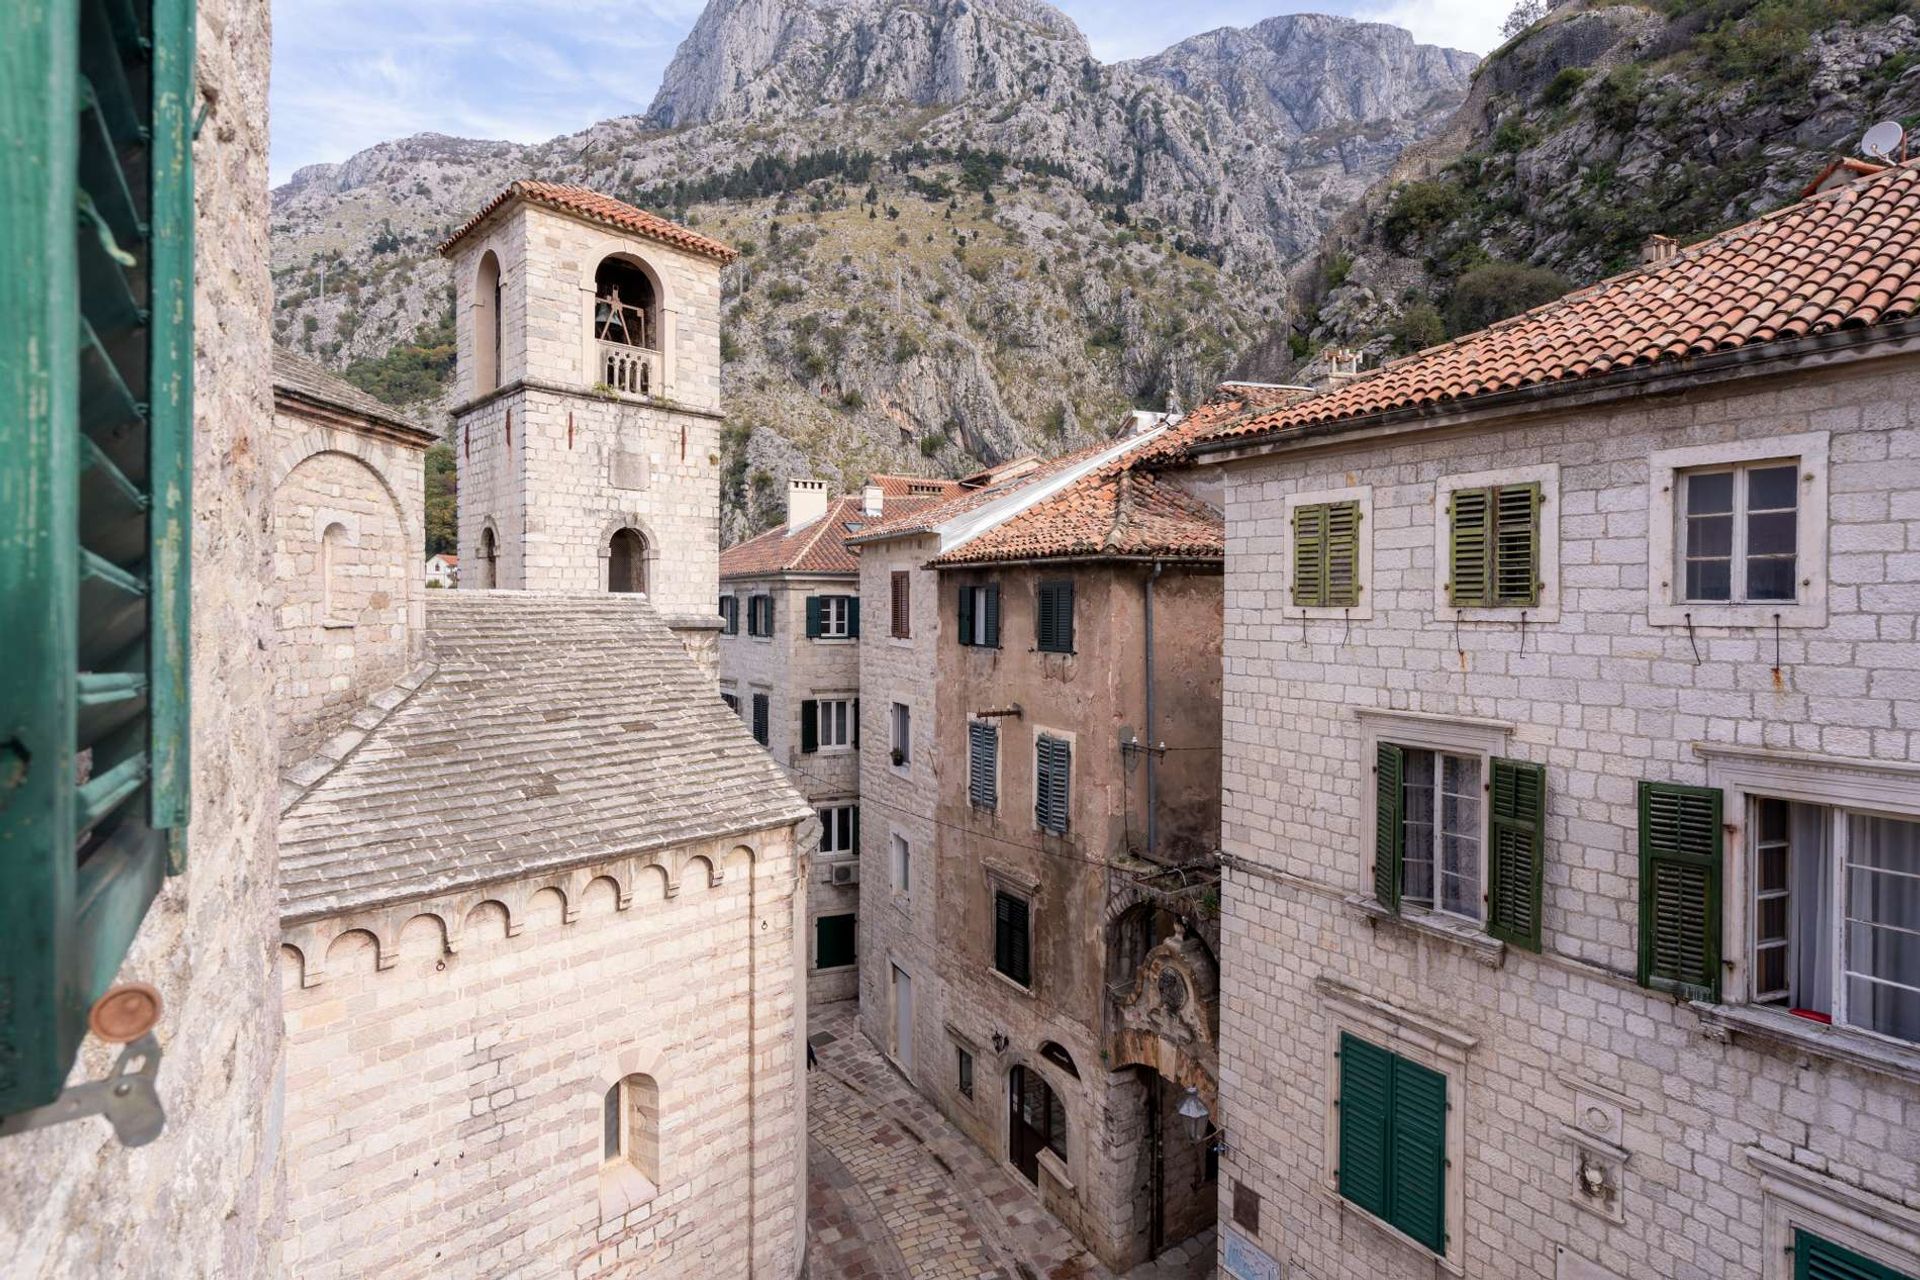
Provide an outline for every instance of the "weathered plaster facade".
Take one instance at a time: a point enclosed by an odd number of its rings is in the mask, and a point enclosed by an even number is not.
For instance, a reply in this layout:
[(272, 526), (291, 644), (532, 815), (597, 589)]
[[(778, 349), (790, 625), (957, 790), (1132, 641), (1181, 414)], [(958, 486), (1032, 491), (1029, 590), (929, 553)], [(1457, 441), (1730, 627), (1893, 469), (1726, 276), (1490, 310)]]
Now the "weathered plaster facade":
[[(266, 6), (230, 0), (199, 0), (197, 81), (219, 104), (194, 146), (196, 195), (191, 778), (193, 802), (185, 872), (166, 879), (117, 975), (157, 986), (166, 1007), (155, 1033), (164, 1052), (157, 1079), (167, 1124), (159, 1139), (137, 1149), (121, 1148), (102, 1119), (84, 1119), (0, 1140), (0, 1256), (10, 1277), (175, 1277), (187, 1263), (210, 1275), (247, 1276), (277, 1274), (281, 1193), (277, 1169), (282, 1028), (270, 957), (276, 930), (273, 783), (271, 552), (268, 521), (272, 491), (266, 98), (270, 41)], [(104, 1077), (117, 1057), (117, 1047), (86, 1040), (68, 1083)]]
[[(1920, 720), (1920, 417), (1914, 416), (1920, 359), (1892, 345), (1874, 359), (1576, 406), (1573, 395), (1526, 410), (1340, 435), (1226, 465), (1228, 549), (1225, 658), (1223, 1075), (1221, 1221), (1256, 1195), (1258, 1225), (1224, 1226), (1314, 1280), (1368, 1280), (1385, 1275), (1789, 1278), (1791, 1225), (1805, 1226), (1911, 1275), (1920, 1271), (1920, 1056), (1912, 1047), (1750, 1005), (1748, 796), (1766, 794), (1920, 814), (1913, 763)], [(1535, 954), (1476, 935), (1393, 921), (1372, 910), (1373, 737), (1407, 732), (1484, 736), (1504, 754), (1546, 766), (1543, 952)], [(1695, 447), (1712, 456), (1820, 456), (1802, 480), (1819, 536), (1800, 540), (1803, 615), (1717, 625), (1711, 605), (1671, 618), (1659, 546), (1672, 518), (1655, 455)], [(1439, 1071), (1448, 1079), (1447, 1249), (1436, 1258), (1337, 1195), (1332, 1047), (1344, 1027)], [(1636, 986), (1639, 779), (1721, 787), (1726, 797), (1722, 1003), (1692, 1004)], [(1542, 573), (1558, 595), (1558, 620), (1446, 621), (1436, 616), (1436, 503), (1448, 476), (1553, 468), (1558, 500), (1542, 510), (1559, 543)], [(1358, 486), (1370, 494), (1370, 620), (1302, 619), (1283, 602), (1288, 496)], [(1581, 1190), (1582, 1164), (1601, 1174), (1602, 1191)]]

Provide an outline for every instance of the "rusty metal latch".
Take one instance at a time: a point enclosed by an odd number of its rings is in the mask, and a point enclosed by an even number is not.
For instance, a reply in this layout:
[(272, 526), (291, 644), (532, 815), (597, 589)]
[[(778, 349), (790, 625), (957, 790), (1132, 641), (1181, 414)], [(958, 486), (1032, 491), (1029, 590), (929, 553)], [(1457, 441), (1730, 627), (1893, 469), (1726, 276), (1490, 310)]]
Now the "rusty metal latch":
[(55, 1125), (86, 1116), (104, 1115), (123, 1147), (138, 1147), (150, 1142), (162, 1132), (165, 1118), (156, 1087), (158, 1067), (163, 1053), (151, 1032), (124, 1046), (109, 1077), (69, 1087), (52, 1104), (0, 1118), (0, 1137)]

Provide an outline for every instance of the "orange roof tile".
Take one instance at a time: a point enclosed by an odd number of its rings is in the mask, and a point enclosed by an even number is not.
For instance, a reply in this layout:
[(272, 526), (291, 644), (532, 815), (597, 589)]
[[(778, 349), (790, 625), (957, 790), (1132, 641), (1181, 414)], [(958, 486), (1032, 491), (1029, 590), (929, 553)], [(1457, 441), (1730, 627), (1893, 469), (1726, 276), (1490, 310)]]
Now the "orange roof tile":
[[(856, 544), (879, 539), (925, 533), (946, 521), (1007, 495), (1115, 446), (1116, 441), (1104, 440), (1058, 458), (1047, 460), (1028, 470), (1020, 471), (1006, 479), (974, 488), (963, 488), (942, 499), (922, 506), (911, 512), (896, 514), (893, 502), (889, 501), (886, 518), (864, 530), (851, 540)], [(1005, 469), (1007, 463), (979, 474), (990, 475)]]
[(737, 250), (664, 218), (588, 188), (529, 179), (516, 180), (488, 202), (439, 246), (442, 256), (499, 209), (516, 198), (657, 240), (726, 263), (737, 257)]
[[(863, 499), (856, 494), (832, 498), (823, 517), (791, 531), (785, 524), (722, 551), (720, 559), (721, 579), (759, 577), (788, 572), (850, 575), (858, 572), (858, 560), (846, 541), (864, 529), (880, 523), (864, 514)], [(905, 516), (939, 500), (931, 496), (886, 497), (886, 514)]]
[(878, 485), (886, 497), (925, 496), (945, 496), (957, 491), (960, 486), (959, 480), (896, 474), (874, 474), (869, 477), (868, 483)]
[(1226, 422), (1205, 436), (1205, 443), (1266, 437), (1306, 427), (1445, 406), (1472, 407), (1475, 399), (1543, 384), (1574, 383), (1637, 367), (1675, 363), (1703, 355), (1904, 320), (1920, 312), (1920, 160), (1842, 185), (1686, 248), (1671, 259), (1620, 275), (1485, 329), (1410, 356), (1330, 393)]

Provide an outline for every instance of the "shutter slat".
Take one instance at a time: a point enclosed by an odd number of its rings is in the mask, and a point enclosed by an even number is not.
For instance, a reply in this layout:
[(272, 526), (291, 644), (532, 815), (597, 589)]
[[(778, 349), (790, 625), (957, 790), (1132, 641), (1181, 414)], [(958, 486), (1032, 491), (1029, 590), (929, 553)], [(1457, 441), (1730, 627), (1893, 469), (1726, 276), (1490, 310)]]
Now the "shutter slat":
[(984, 633), (986, 647), (998, 648), (1000, 644), (1000, 589), (997, 583), (988, 585), (983, 594), (985, 612)]
[(1340, 1194), (1375, 1216), (1386, 1220), (1389, 1210), (1388, 1174), (1389, 1154), (1389, 1128), (1392, 1080), (1392, 1055), (1343, 1031), (1339, 1041), (1340, 1066), (1339, 1141), (1337, 1181)]
[(83, 80), (95, 90), (104, 116), (118, 145), (146, 143), (150, 134), (145, 112), (136, 102), (112, 19), (101, 0), (83, 0), (80, 9), (81, 31), (81, 70)]
[(1883, 1264), (1803, 1230), (1796, 1229), (1793, 1236), (1794, 1280), (1915, 1280)]
[(972, 646), (974, 642), (974, 587), (962, 585), (958, 588), (957, 609), (957, 621), (958, 643), (963, 646)]
[(1640, 981), (1644, 985), (1695, 998), (1718, 1000), (1720, 969), (1722, 842), (1722, 795), (1720, 790), (1643, 781), (1639, 788), (1640, 852)]
[(1327, 593), (1326, 564), (1327, 504), (1311, 504), (1294, 508), (1293, 603), (1298, 607), (1321, 607), (1325, 605)]
[(1541, 912), (1545, 778), (1542, 766), (1505, 759), (1491, 761), (1491, 783), (1488, 933), (1510, 944), (1535, 951), (1541, 950)]
[(997, 725), (976, 721), (969, 724), (969, 780), (970, 802), (976, 807), (989, 810), (997, 807), (996, 775), (998, 735)]
[(110, 814), (136, 792), (148, 779), (149, 759), (142, 750), (79, 786), (76, 809), (76, 825), (80, 828), (91, 827)]
[(1376, 844), (1374, 874), (1374, 892), (1376, 900), (1394, 912), (1399, 911), (1402, 855), (1403, 791), (1404, 756), (1399, 746), (1380, 742), (1376, 752)]
[(1453, 492), (1450, 501), (1449, 601), (1455, 607), (1479, 607), (1491, 604), (1491, 493), (1485, 489), (1466, 489)]
[(119, 158), (125, 144), (116, 141), (93, 86), (81, 80), (79, 181), (110, 228), (122, 249), (131, 253), (146, 243), (149, 225), (142, 218), (125, 170)]
[(849, 638), (858, 638), (860, 634), (860, 600), (858, 596), (847, 596), (846, 601), (847, 625), (847, 634)]
[(1388, 1220), (1400, 1230), (1436, 1253), (1445, 1253), (1446, 1091), (1444, 1076), (1398, 1055), (1391, 1057), (1393, 1071)]
[(1327, 607), (1350, 608), (1358, 604), (1361, 588), (1358, 565), (1360, 510), (1357, 500), (1327, 504), (1325, 511), (1324, 550), (1324, 600)]
[(1539, 509), (1541, 492), (1538, 483), (1501, 486), (1495, 490), (1494, 570), (1494, 604), (1511, 607), (1531, 607), (1537, 604), (1539, 592)]
[(822, 616), (823, 610), (822, 597), (815, 595), (805, 597), (805, 634), (808, 639), (818, 639), (822, 633)]

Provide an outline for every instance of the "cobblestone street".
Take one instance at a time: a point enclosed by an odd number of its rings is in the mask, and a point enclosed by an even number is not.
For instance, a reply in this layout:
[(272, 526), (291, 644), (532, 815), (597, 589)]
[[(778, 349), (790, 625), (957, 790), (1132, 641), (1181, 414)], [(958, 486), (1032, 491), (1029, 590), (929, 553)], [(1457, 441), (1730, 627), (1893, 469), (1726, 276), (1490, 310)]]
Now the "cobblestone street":
[[(878, 1053), (857, 1027), (855, 1004), (847, 1001), (811, 1018), (810, 1039), (817, 1051), (818, 1068), (809, 1072), (809, 1280), (1112, 1280), (1112, 1275), (1042, 1208), (1033, 1194), (948, 1123)], [(1203, 1280), (1214, 1275), (1211, 1231), (1128, 1274), (1128, 1280)]]

